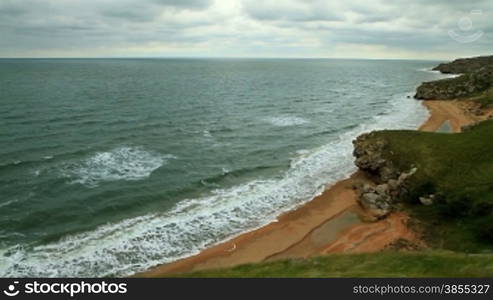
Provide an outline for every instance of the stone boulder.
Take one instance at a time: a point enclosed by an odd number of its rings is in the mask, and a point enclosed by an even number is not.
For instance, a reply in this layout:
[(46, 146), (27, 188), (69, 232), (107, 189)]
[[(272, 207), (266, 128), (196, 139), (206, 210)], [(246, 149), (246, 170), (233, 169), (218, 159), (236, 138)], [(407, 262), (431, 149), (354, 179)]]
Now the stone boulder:
[(390, 213), (392, 209), (390, 196), (386, 195), (381, 195), (376, 192), (367, 192), (362, 194), (358, 197), (358, 201), (365, 211), (375, 218), (380, 219), (386, 216)]
[(357, 186), (358, 194), (358, 202), (364, 210), (376, 220), (386, 217), (392, 210), (398, 200), (398, 198), (403, 192), (403, 188), (405, 191), (405, 182), (416, 172), (415, 168), (408, 172), (404, 172), (398, 176), (398, 179), (390, 179), (387, 183), (379, 184), (375, 186), (368, 184), (364, 184), (358, 187)]
[(403, 172), (395, 178), (390, 179), (385, 183), (375, 185), (365, 184), (357, 186), (356, 187), (358, 194), (357, 200), (361, 207), (371, 216), (371, 220), (377, 220), (386, 217), (393, 209), (399, 200), (400, 196), (407, 192), (406, 182), (417, 170), (415, 167), (408, 172)]

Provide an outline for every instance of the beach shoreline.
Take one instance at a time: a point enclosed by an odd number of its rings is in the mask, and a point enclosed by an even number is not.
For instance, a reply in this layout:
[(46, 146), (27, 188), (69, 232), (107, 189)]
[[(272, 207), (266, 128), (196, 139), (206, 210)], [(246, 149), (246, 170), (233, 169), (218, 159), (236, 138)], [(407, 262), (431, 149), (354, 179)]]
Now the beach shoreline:
[[(292, 258), (304, 258), (316, 255), (336, 253), (356, 253), (380, 251), (403, 239), (418, 247), (426, 247), (419, 237), (406, 224), (410, 217), (401, 212), (394, 212), (385, 219), (375, 221), (358, 205), (355, 185), (372, 182), (363, 172), (358, 171), (347, 178), (327, 187), (322, 194), (293, 210), (283, 214), (274, 222), (203, 250), (199, 254), (155, 267), (134, 275), (136, 277), (158, 277), (187, 272), (230, 267), (243, 264)], [(431, 116), (417, 129), (424, 131), (437, 131), (446, 123), (450, 124), (450, 129), (454, 132), (460, 132), (461, 127), (479, 121), (480, 118), (469, 113), (463, 101), (434, 101), (423, 101)]]

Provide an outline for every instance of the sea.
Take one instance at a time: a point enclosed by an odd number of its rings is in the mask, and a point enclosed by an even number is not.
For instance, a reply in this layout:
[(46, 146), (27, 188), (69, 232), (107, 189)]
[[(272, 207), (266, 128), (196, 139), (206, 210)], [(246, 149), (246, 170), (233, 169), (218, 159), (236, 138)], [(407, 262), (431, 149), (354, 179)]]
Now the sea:
[(206, 248), (275, 221), (278, 216), (307, 202), (331, 185), (354, 172), (352, 140), (362, 133), (378, 129), (416, 129), (429, 115), (419, 100), (413, 99), (414, 89), (423, 81), (435, 80), (444, 76), (430, 70), (438, 61), (316, 59), (0, 59), (0, 277), (117, 277), (131, 275), (157, 265), (196, 254)]

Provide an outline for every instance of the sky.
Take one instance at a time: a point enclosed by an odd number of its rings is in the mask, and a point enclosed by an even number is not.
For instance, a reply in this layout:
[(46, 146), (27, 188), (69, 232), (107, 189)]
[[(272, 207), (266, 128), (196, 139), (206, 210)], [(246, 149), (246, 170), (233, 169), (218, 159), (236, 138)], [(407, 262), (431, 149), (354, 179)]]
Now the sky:
[(493, 54), (493, 0), (487, 0), (365, 0), (125, 0), (0, 0), (0, 57), (246, 57), (285, 58), (359, 58), (382, 59), (448, 59), (471, 56)]

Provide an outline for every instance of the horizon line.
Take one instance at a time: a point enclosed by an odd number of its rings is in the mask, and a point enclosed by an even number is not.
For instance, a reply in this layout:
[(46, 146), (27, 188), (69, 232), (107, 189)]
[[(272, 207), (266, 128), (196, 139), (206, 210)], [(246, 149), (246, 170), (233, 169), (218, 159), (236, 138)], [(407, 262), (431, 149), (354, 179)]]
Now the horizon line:
[(231, 56), (163, 56), (99, 56), (91, 57), (76, 56), (72, 57), (0, 57), (0, 60), (17, 59), (19, 60), (24, 59), (89, 59), (262, 59), (297, 60), (302, 60), (300, 59), (309, 60), (408, 60), (431, 61), (443, 61), (446, 59), (432, 58), (369, 58), (347, 57), (268, 57), (260, 56), (256, 57), (252, 56), (245, 57), (237, 56), (239, 57)]

